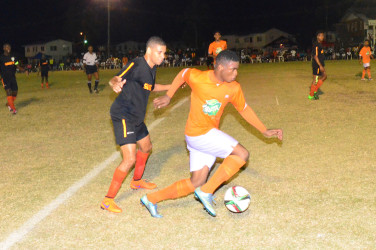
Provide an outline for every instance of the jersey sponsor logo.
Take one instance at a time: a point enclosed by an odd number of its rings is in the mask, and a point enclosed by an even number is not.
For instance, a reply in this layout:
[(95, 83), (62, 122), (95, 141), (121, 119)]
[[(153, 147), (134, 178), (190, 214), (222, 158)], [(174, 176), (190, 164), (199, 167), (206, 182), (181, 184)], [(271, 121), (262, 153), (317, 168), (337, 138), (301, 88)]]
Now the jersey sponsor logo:
[(149, 91), (152, 91), (152, 85), (151, 85), (147, 83), (145, 83), (143, 88)]
[(211, 99), (213, 100), (206, 100), (206, 104), (203, 105), (203, 112), (208, 115), (211, 116), (215, 116), (218, 112), (219, 111), (222, 104), (217, 100), (215, 99)]
[(229, 98), (229, 95), (225, 95), (225, 98)]
[(223, 50), (222, 47), (217, 47), (216, 50), (216, 54), (218, 54)]

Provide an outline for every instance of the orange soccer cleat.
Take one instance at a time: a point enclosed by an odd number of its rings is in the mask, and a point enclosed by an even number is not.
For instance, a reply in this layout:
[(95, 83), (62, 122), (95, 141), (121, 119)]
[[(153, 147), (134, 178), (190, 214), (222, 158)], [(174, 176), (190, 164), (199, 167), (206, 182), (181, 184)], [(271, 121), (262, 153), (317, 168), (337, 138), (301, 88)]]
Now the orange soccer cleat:
[(158, 186), (154, 183), (148, 182), (147, 180), (142, 179), (135, 181), (136, 180), (132, 180), (130, 186), (133, 189), (138, 189), (142, 188), (147, 189), (153, 189), (157, 187)]
[(100, 206), (103, 210), (107, 210), (111, 212), (117, 213), (121, 213), (122, 211), (122, 209), (116, 205), (116, 204), (113, 198), (109, 198), (105, 197)]

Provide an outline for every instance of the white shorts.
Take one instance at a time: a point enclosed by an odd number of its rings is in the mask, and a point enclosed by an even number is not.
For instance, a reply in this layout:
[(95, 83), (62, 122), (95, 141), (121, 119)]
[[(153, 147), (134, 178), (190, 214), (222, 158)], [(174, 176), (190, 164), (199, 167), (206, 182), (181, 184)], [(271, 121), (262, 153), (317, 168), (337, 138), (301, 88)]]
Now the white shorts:
[(370, 63), (364, 63), (363, 66), (365, 68), (370, 67)]
[(210, 131), (203, 135), (192, 137), (185, 135), (187, 147), (190, 153), (190, 172), (199, 170), (206, 166), (210, 169), (214, 163), (217, 157), (224, 158), (230, 155), (234, 148), (238, 143), (234, 138), (223, 132), (214, 128), (210, 130)]

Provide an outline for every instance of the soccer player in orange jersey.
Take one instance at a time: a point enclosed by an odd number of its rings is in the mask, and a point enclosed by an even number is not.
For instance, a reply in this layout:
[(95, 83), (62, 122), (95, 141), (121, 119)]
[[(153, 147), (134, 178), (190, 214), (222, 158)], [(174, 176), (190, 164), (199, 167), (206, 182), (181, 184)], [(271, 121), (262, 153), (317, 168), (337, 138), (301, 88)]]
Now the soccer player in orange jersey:
[[(186, 68), (177, 75), (166, 95), (155, 99), (154, 106), (160, 108), (167, 106), (174, 94), (181, 85), (186, 82), (192, 88), (190, 111), (186, 125), (185, 136), (187, 147), (190, 153), (190, 166), (191, 178), (178, 181), (163, 189), (141, 197), (142, 204), (146, 206), (152, 216), (158, 218), (162, 217), (157, 210), (157, 203), (164, 200), (182, 197), (194, 192), (196, 197), (200, 200), (211, 216), (217, 216), (212, 204), (213, 200), (213, 194), (218, 187), (238, 172), (248, 159), (250, 153), (238, 141), (229, 135), (219, 130), (220, 119), (227, 104), (231, 102), (243, 118), (263, 134), (266, 138), (275, 137), (282, 141), (283, 136), (282, 129), (267, 129), (254, 112), (246, 103), (240, 84), (236, 81), (239, 65), (239, 58), (234, 51), (226, 50), (218, 54), (214, 70), (204, 71)], [(225, 159), (212, 177), (207, 181), (210, 170), (217, 157)]]
[[(222, 51), (227, 49), (227, 42), (223, 40), (221, 40), (221, 36), (220, 32), (215, 32), (214, 35), (215, 41), (210, 44), (209, 46), (208, 53), (208, 57), (209, 57), (213, 58), (213, 62), (215, 65), (217, 55)], [(209, 67), (208, 68), (209, 70)]]
[(361, 50), (359, 54), (360, 58), (359, 59), (359, 63), (361, 64), (363, 60), (363, 64), (364, 70), (363, 68), (362, 76), (361, 80), (365, 80), (365, 76), (366, 70), (368, 75), (368, 80), (372, 80), (370, 71), (371, 67), (370, 68), (371, 57), (372, 59), (375, 57), (373, 57), (371, 49), (369, 45), (369, 41), (367, 39), (364, 43), (364, 47)]

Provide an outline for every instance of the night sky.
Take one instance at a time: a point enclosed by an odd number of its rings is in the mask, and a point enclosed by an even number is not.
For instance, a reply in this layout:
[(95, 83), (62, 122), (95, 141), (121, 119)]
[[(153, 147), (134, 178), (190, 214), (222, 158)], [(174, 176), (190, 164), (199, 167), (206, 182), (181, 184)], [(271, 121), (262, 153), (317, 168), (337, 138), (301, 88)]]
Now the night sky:
[[(319, 29), (334, 30), (333, 24), (337, 23), (349, 7), (353, 4), (355, 0), (290, 0), (286, 1), (274, 0), (263, 1), (243, 0), (234, 1), (212, 0), (111, 0), (111, 45), (129, 40), (145, 42), (152, 35), (159, 35), (167, 42), (183, 40), (192, 47), (204, 47), (213, 39), (212, 32), (218, 30), (223, 34), (244, 34), (263, 31), (274, 27), (295, 35), (302, 47), (309, 46), (315, 31)], [(106, 44), (107, 38), (107, 0), (16, 0), (3, 0), (0, 9), (0, 43), (9, 42), (15, 51), (23, 52), (22, 45), (55, 39), (59, 38), (75, 42), (81, 41), (80, 32), (84, 32), (90, 44), (97, 46)]]

